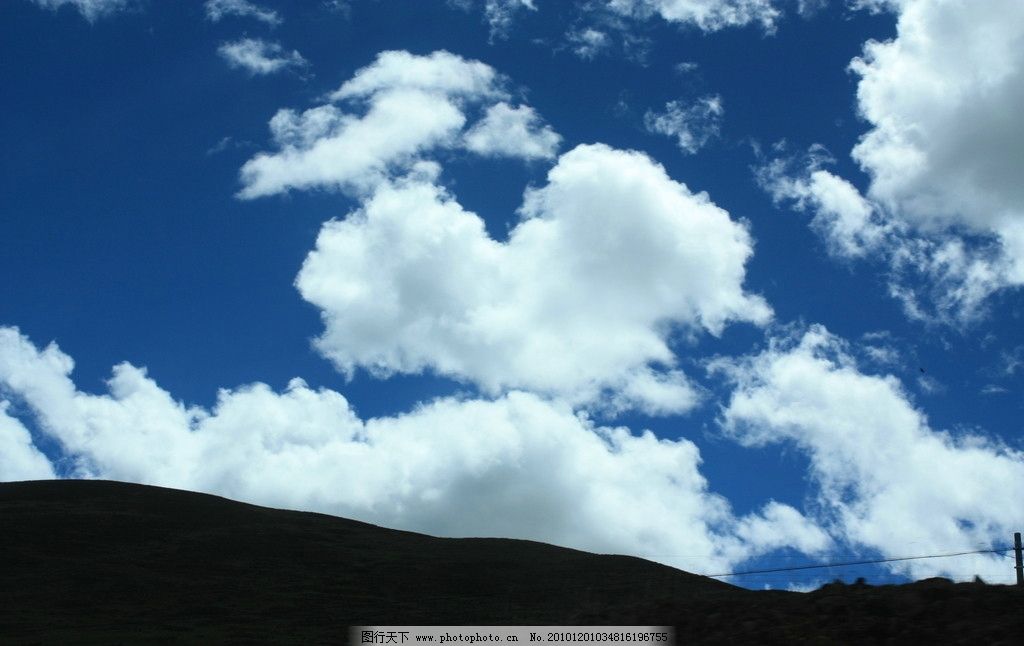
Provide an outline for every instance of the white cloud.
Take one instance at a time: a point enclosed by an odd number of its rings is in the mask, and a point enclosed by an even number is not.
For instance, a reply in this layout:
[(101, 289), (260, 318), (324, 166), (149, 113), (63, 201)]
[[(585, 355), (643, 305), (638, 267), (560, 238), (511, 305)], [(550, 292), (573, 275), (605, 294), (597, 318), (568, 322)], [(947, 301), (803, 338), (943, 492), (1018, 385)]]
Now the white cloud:
[(449, 6), (465, 11), (472, 11), (476, 5), (482, 5), (482, 9), (484, 20), (489, 26), (489, 36), (492, 41), (496, 38), (507, 38), (513, 24), (518, 16), (525, 11), (536, 11), (536, 6), (534, 0), (446, 0)]
[(613, 11), (623, 15), (641, 18), (657, 15), (667, 21), (693, 25), (705, 31), (715, 31), (728, 27), (736, 27), (758, 22), (765, 30), (772, 30), (780, 13), (773, 5), (772, 0), (607, 0), (608, 7)]
[(759, 183), (772, 197), (775, 204), (790, 200), (794, 208), (800, 211), (810, 210), (815, 213), (810, 225), (827, 241), (830, 253), (841, 258), (862, 257), (892, 243), (892, 237), (898, 234), (873, 204), (863, 196), (851, 183), (821, 168), (834, 160), (821, 146), (812, 146), (804, 160), (805, 168), (792, 169), (793, 160), (777, 158), (756, 169), (756, 176)]
[(276, 11), (261, 6), (247, 0), (206, 0), (204, 7), (207, 19), (213, 22), (217, 22), (227, 16), (251, 17), (272, 26), (281, 24), (282, 20)]
[(928, 375), (921, 375), (917, 377), (917, 385), (921, 392), (927, 395), (931, 395), (942, 394), (948, 391), (947, 385)]
[(474, 383), (491, 394), (510, 388), (524, 388), (568, 398), (574, 402), (595, 401), (605, 392), (613, 410), (635, 406), (653, 413), (682, 412), (696, 403), (696, 395), (681, 372), (672, 370), (676, 359), (667, 342), (674, 331), (719, 333), (729, 321), (766, 322), (772, 313), (764, 300), (743, 292), (744, 265), (752, 252), (750, 234), (702, 194), (693, 194), (643, 154), (590, 144), (566, 153), (549, 173), (547, 185), (527, 192), (520, 220), (504, 244), (489, 237), (480, 218), (464, 209), (444, 191), (423, 178), (383, 184), (358, 212), (324, 226), (295, 283), (305, 299), (321, 308), (326, 328), (316, 346), (344, 372), (361, 366), (382, 375), (430, 370)]
[(766, 550), (788, 548), (808, 554), (820, 551), (832, 542), (824, 532), (791, 506), (773, 501), (765, 505), (760, 514), (747, 516), (740, 520), (735, 530), (737, 535), (746, 543), (764, 546)]
[(19, 421), (8, 414), (9, 403), (0, 399), (0, 481), (11, 481), (45, 479), (51, 479), (56, 476), (46, 456), (34, 446), (30, 433)]
[(1007, 376), (1012, 376), (1024, 368), (1024, 345), (1019, 345), (1010, 350), (1003, 351), (1000, 358), (1001, 364), (1000, 371)]
[(1007, 260), (998, 245), (985, 240), (965, 239), (952, 234), (930, 237), (895, 237), (889, 251), (894, 276), (889, 285), (889, 292), (901, 302), (908, 316), (927, 322), (936, 322), (963, 327), (983, 317), (987, 312), (989, 298), (995, 293), (1011, 284), (1007, 279)]
[[(1024, 225), (1024, 187), (1018, 178), (1024, 147), (1024, 125), (1018, 117), (1024, 97), (1024, 5), (1016, 0), (996, 0), (982, 4), (961, 0), (938, 3), (910, 0), (902, 3), (896, 40), (866, 43), (863, 57), (854, 60), (850, 68), (861, 77), (857, 93), (860, 112), (873, 126), (853, 150), (853, 156), (871, 176), (870, 196), (921, 228), (964, 227), (975, 232), (999, 235), (1012, 253), (1012, 243)], [(1024, 282), (1024, 253), (1017, 259), (1020, 282)]]
[(645, 126), (649, 132), (675, 137), (679, 148), (685, 153), (694, 154), (712, 138), (719, 134), (721, 121), (724, 111), (720, 96), (711, 95), (700, 98), (689, 106), (680, 101), (671, 101), (666, 103), (664, 112), (657, 113), (649, 110), (644, 117)]
[(331, 105), (320, 106), (299, 114), (291, 110), (280, 110), (270, 123), (275, 140), (281, 148), (279, 152), (258, 154), (243, 165), (241, 172), (243, 188), (238, 195), (243, 198), (253, 198), (284, 192), (290, 189), (307, 189), (319, 187), (363, 191), (382, 181), (393, 168), (410, 165), (422, 151), (452, 143), (465, 123), (465, 116), (449, 99), (417, 90), (394, 90), (377, 97), (363, 116), (355, 117)]
[[(801, 17), (810, 18), (829, 5), (829, 0), (797, 0), (797, 12)], [(858, 0), (846, 0), (848, 6), (852, 8), (865, 8), (862, 6), (857, 6)], [(870, 2), (876, 2), (879, 0), (867, 0)]]
[(550, 159), (555, 157), (561, 138), (551, 127), (544, 124), (533, 108), (526, 106), (513, 107), (504, 102), (500, 102), (489, 107), (484, 117), (466, 132), (464, 139), (466, 148), (474, 153), (486, 156), (507, 157), (518, 157), (526, 159)]
[(897, 12), (907, 0), (847, 0), (847, 4), (851, 9), (860, 10), (867, 10), (873, 13), (877, 13), (885, 11), (892, 11)]
[(890, 290), (912, 317), (964, 324), (983, 315), (988, 298), (997, 291), (1024, 285), (1024, 185), (1019, 178), (1024, 148), (1024, 122), (1018, 116), (1024, 98), (1024, 5), (1016, 0), (998, 0), (990, 2), (911, 0), (866, 0), (858, 4), (864, 9), (898, 11), (897, 37), (887, 42), (866, 42), (863, 55), (851, 62), (850, 69), (860, 76), (857, 92), (859, 112), (872, 126), (851, 152), (871, 181), (864, 196), (844, 180), (814, 166), (796, 180), (775, 177), (773, 194), (817, 210), (813, 224), (824, 234), (834, 252), (844, 256), (882, 255), (892, 267)]
[[(1006, 493), (1024, 487), (1024, 454), (979, 437), (946, 433), (932, 429), (894, 377), (860, 373), (843, 342), (819, 326), (813, 326), (799, 339), (776, 341), (764, 353), (744, 361), (717, 363), (738, 385), (722, 416), (723, 428), (746, 446), (757, 447), (772, 443), (792, 442), (811, 458), (811, 476), (819, 491), (819, 499), (831, 520), (830, 532), (852, 544), (877, 550), (885, 557), (943, 553), (1003, 544), (1024, 522), (1021, 510), (1005, 504)], [(963, 578), (971, 571), (985, 572), (1005, 568), (1005, 561), (985, 554), (963, 560), (930, 559), (890, 564), (892, 568), (919, 577), (942, 574)]]
[(341, 15), (347, 18), (351, 16), (351, 0), (323, 0), (321, 7), (330, 12)]
[(485, 0), (484, 7), (484, 16), (490, 27), (491, 37), (502, 37), (506, 36), (517, 14), (524, 10), (537, 10), (533, 0)]
[(898, 351), (890, 347), (867, 346), (861, 349), (869, 360), (880, 365), (898, 365), (900, 358)]
[(414, 90), (432, 93), (439, 96), (467, 99), (486, 97), (502, 97), (506, 95), (501, 89), (501, 79), (493, 68), (481, 62), (467, 60), (445, 51), (436, 51), (426, 56), (418, 56), (405, 51), (386, 51), (379, 54), (373, 64), (357, 70), (355, 75), (330, 96), (331, 100), (362, 99), (372, 100), (381, 93), (396, 90)]
[(78, 10), (85, 19), (92, 22), (106, 15), (123, 10), (131, 6), (133, 0), (34, 0), (37, 5), (47, 9), (56, 10), (65, 5), (70, 6)]
[(863, 334), (856, 348), (867, 361), (881, 367), (898, 367), (904, 364), (904, 360), (901, 352), (897, 347), (897, 342), (889, 331), (877, 331)]
[(1008, 393), (1009, 389), (1005, 387), (993, 384), (987, 384), (981, 388), (979, 392), (983, 395), (999, 395)]
[[(409, 169), (429, 150), (457, 147), (463, 142), (461, 134), (467, 118), (463, 110), (467, 105), (493, 102), (507, 98), (502, 79), (491, 67), (477, 61), (468, 61), (443, 50), (419, 57), (401, 50), (380, 53), (374, 63), (361, 69), (329, 97), (334, 102), (346, 102), (364, 112), (358, 116), (329, 103), (299, 114), (291, 110), (281, 110), (271, 121), (271, 129), (280, 150), (274, 153), (262, 153), (249, 160), (241, 170), (241, 198), (252, 198), (284, 192), (290, 189), (330, 188), (364, 193), (396, 171)], [(542, 129), (533, 134), (544, 137), (546, 130)]]
[(598, 427), (569, 408), (517, 391), (493, 401), (436, 400), (405, 414), (361, 421), (343, 396), (331, 390), (313, 390), (296, 378), (279, 394), (262, 383), (220, 392), (212, 410), (182, 406), (140, 369), (125, 363), (115, 367), (105, 395), (81, 393), (68, 376), (74, 363), (53, 344), (40, 351), (14, 328), (0, 328), (0, 385), (34, 412), (39, 429), (61, 445), (79, 477), (101, 477), (209, 492), (259, 504), (320, 511), (393, 527), (445, 536), (498, 536), (539, 540), (586, 550), (637, 555), (692, 569), (725, 571), (744, 559), (785, 545), (812, 552), (827, 548), (829, 537), (792, 508), (770, 501), (762, 513), (736, 518), (725, 499), (711, 492), (699, 471), (700, 455), (689, 440), (658, 440), (648, 431), (635, 436), (626, 428)]
[(569, 31), (566, 36), (574, 53), (580, 58), (586, 60), (590, 60), (594, 58), (603, 51), (607, 50), (610, 46), (611, 40), (605, 32), (600, 30), (588, 27)]
[(286, 52), (280, 44), (266, 41), (260, 39), (244, 38), (240, 40), (222, 44), (218, 51), (231, 67), (243, 69), (254, 75), (265, 75), (281, 71), (290, 68), (303, 68), (309, 64), (298, 51)]
[(865, 193), (820, 166), (828, 159), (813, 147), (805, 168), (794, 172), (787, 161), (773, 160), (759, 171), (759, 180), (776, 200), (792, 200), (798, 210), (815, 210), (812, 226), (827, 240), (831, 253), (841, 257), (881, 257), (890, 265), (889, 290), (911, 318), (962, 326), (983, 316), (993, 293), (1024, 285), (1024, 185), (1018, 179), (1024, 147), (1024, 123), (1017, 117), (1024, 95), (1024, 5), (1014, 0), (978, 4), (962, 0), (935, 2), (923, 0), (864, 0), (854, 6), (875, 11), (890, 10), (898, 13), (897, 36), (891, 41), (865, 43), (864, 55), (851, 61), (850, 69), (860, 76), (857, 93), (859, 112), (872, 126), (851, 152), (871, 180)]
[(905, 313), (912, 319), (963, 327), (986, 314), (987, 299), (994, 293), (1012, 284), (1010, 264), (1003, 248), (990, 240), (952, 231), (928, 231), (917, 228), (877, 201), (866, 197), (848, 181), (822, 168), (832, 158), (819, 146), (812, 146), (800, 168), (794, 169), (794, 159), (777, 158), (756, 169), (757, 180), (776, 202), (789, 201), (797, 211), (813, 211), (811, 227), (825, 240), (832, 255), (841, 259), (879, 257), (888, 264), (888, 288), (890, 295), (902, 303)]
[(699, 64), (691, 61), (686, 61), (676, 64), (673, 68), (679, 75), (687, 75), (695, 73), (699, 68)]

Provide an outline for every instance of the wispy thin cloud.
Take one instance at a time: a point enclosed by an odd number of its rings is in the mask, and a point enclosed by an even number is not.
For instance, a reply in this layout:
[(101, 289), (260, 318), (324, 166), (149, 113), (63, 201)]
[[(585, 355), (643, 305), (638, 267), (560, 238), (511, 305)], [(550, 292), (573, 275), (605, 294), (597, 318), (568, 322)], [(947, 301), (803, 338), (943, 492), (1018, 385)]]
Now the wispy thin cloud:
[(267, 75), (290, 68), (305, 68), (309, 62), (296, 50), (287, 53), (280, 44), (257, 39), (245, 38), (237, 41), (225, 43), (218, 50), (221, 56), (233, 67), (243, 69), (254, 75)]
[(284, 21), (276, 11), (263, 7), (247, 0), (206, 0), (205, 9), (207, 19), (213, 22), (217, 22), (227, 16), (250, 17), (272, 26), (280, 25)]
[(719, 134), (721, 121), (724, 114), (721, 97), (716, 95), (707, 95), (688, 105), (682, 101), (671, 101), (666, 104), (664, 110), (659, 112), (649, 111), (645, 114), (644, 123), (647, 130), (652, 133), (661, 134), (676, 138), (679, 149), (688, 154), (694, 154)]
[(37, 5), (44, 8), (56, 10), (63, 6), (69, 6), (78, 10), (87, 21), (94, 22), (104, 16), (129, 8), (133, 0), (34, 0)]

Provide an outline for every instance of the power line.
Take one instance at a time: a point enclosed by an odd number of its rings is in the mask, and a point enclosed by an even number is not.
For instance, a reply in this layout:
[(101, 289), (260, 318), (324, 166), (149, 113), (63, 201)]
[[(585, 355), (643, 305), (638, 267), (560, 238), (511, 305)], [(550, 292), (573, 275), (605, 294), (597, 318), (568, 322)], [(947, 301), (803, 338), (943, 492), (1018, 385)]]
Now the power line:
[(1013, 550), (1015, 548), (1002, 548), (1000, 549), (989, 549), (940, 554), (867, 560), (839, 562), (820, 564), (813, 564), (798, 566), (741, 571), (726, 573), (703, 575), (712, 578), (790, 571), (812, 569), (875, 564), (902, 561), (959, 556), (986, 553), (1001, 553)]

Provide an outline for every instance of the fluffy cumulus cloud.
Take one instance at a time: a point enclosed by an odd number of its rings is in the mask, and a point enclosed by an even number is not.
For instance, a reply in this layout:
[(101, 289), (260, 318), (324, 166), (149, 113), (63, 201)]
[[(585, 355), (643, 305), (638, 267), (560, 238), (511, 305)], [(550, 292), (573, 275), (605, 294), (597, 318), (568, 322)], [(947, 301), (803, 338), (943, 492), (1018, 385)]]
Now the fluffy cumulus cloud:
[(128, 8), (134, 0), (34, 0), (37, 5), (46, 9), (56, 10), (63, 6), (69, 6), (78, 10), (85, 19), (92, 22), (106, 15)]
[[(422, 57), (402, 51), (381, 52), (374, 63), (357, 71), (354, 76), (329, 96), (332, 102), (300, 113), (288, 109), (279, 111), (269, 124), (279, 151), (259, 154), (245, 164), (241, 173), (243, 198), (253, 198), (297, 189), (326, 188), (365, 193), (395, 172), (409, 169), (429, 151), (462, 147), (470, 141), (488, 154), (547, 156), (552, 154), (558, 135), (542, 124), (534, 111), (526, 105), (513, 108), (501, 102), (509, 98), (503, 80), (491, 66), (441, 51)], [(464, 138), (468, 110), (490, 106), (483, 121), (469, 131), (475, 135)], [(507, 139), (499, 144), (491, 139), (500, 133)]]
[(671, 101), (666, 104), (663, 112), (648, 111), (644, 116), (644, 124), (649, 132), (674, 137), (680, 149), (687, 154), (694, 154), (712, 138), (719, 134), (721, 121), (724, 114), (721, 97), (716, 95), (708, 95), (688, 105), (681, 101)]
[[(315, 345), (347, 375), (361, 368), (381, 377), (430, 371), (472, 384), (492, 396), (518, 388), (615, 413), (634, 409), (657, 415), (685, 412), (698, 402), (698, 393), (677, 365), (671, 342), (702, 332), (718, 334), (729, 321), (766, 322), (772, 313), (763, 299), (745, 293), (742, 286), (752, 244), (748, 231), (702, 194), (694, 194), (645, 156), (597, 145), (579, 147), (560, 158), (543, 188), (527, 191), (519, 221), (506, 242), (490, 238), (480, 217), (467, 211), (437, 183), (440, 166), (428, 159), (431, 151), (458, 149), (489, 156), (553, 159), (561, 138), (528, 105), (510, 106), (504, 80), (489, 66), (442, 51), (424, 57), (396, 51), (383, 53), (330, 95), (332, 102), (300, 113), (283, 109), (270, 122), (279, 153), (258, 155), (243, 166), (243, 198), (296, 189), (337, 188), (357, 195), (362, 205), (343, 220), (327, 222), (295, 282), (303, 297), (321, 309), (325, 328)], [(471, 111), (483, 116), (466, 128)]]
[[(830, 531), (855, 546), (876, 550), (887, 558), (1001, 546), (1024, 522), (1020, 509), (1005, 505), (1006, 493), (1024, 488), (1024, 454), (982, 437), (933, 430), (894, 377), (866, 374), (858, 369), (845, 343), (817, 325), (798, 337), (777, 341), (761, 354), (743, 361), (717, 364), (736, 382), (736, 389), (722, 415), (723, 428), (742, 443), (753, 448), (771, 443), (791, 443), (810, 456), (812, 482), (816, 484)], [(968, 566), (964, 560), (927, 559), (892, 564), (893, 568), (916, 577), (944, 574), (959, 577), (1007, 569), (1004, 558), (978, 554)]]
[(869, 43), (850, 68), (861, 77), (857, 93), (861, 113), (873, 126), (853, 150), (853, 156), (871, 176), (870, 196), (923, 229), (959, 227), (978, 233), (998, 235), (1015, 264), (1012, 279), (1024, 283), (1024, 190), (1019, 175), (1024, 147), (1024, 125), (1018, 115), (1024, 100), (1024, 5), (1014, 0), (998, 0), (981, 4), (964, 0), (936, 2), (903, 1), (895, 40)]
[(206, 0), (204, 7), (207, 19), (213, 22), (218, 22), (228, 16), (250, 17), (272, 26), (278, 25), (283, 21), (276, 11), (261, 6), (247, 0)]
[(290, 68), (303, 68), (309, 64), (298, 51), (287, 52), (280, 44), (252, 38), (244, 38), (237, 41), (229, 42), (219, 46), (218, 53), (233, 67), (242, 69), (254, 75), (267, 75)]
[[(567, 408), (518, 391), (492, 401), (438, 400), (394, 417), (360, 420), (341, 393), (312, 389), (296, 378), (280, 393), (261, 383), (221, 392), (212, 410), (185, 407), (139, 369), (127, 363), (115, 366), (106, 394), (81, 393), (69, 377), (74, 362), (53, 344), (40, 350), (14, 328), (0, 328), (0, 388), (31, 411), (40, 430), (60, 445), (76, 476), (110, 478), (210, 492), (261, 504), (322, 511), (388, 526), (448, 536), (496, 536), (532, 539), (594, 551), (639, 555), (678, 565), (674, 555), (697, 555), (708, 570), (727, 570), (741, 560), (786, 545), (812, 553), (829, 547), (828, 535), (790, 507), (769, 501), (761, 513), (736, 518), (723, 498), (709, 491), (699, 471), (700, 455), (688, 440), (659, 440), (650, 433), (633, 434), (626, 428), (599, 427)], [(0, 444), (26, 446), (24, 430), (0, 415)]]
[(885, 221), (876, 206), (848, 181), (828, 171), (825, 166), (834, 160), (821, 146), (813, 146), (803, 160), (776, 158), (759, 167), (756, 172), (758, 182), (772, 197), (776, 204), (789, 200), (795, 209), (814, 213), (811, 225), (826, 241), (832, 254), (838, 257), (849, 258), (864, 257), (870, 253), (879, 251), (893, 243), (893, 236), (898, 235), (893, 224)]
[(381, 93), (398, 89), (428, 92), (455, 99), (501, 96), (505, 94), (500, 88), (500, 78), (494, 69), (480, 61), (469, 61), (445, 51), (437, 51), (427, 56), (419, 56), (403, 51), (388, 51), (380, 53), (374, 63), (357, 71), (354, 76), (331, 95), (334, 100), (358, 99), (371, 100)]
[(42, 479), (51, 479), (55, 477), (55, 473), (48, 459), (35, 447), (30, 433), (20, 421), (8, 414), (10, 402), (0, 401), (0, 481), (12, 481)]
[(608, 7), (614, 12), (631, 17), (645, 18), (656, 15), (667, 21), (672, 22), (693, 25), (705, 31), (715, 31), (728, 27), (742, 26), (754, 23), (759, 24), (768, 30), (772, 29), (780, 13), (771, 0), (607, 0)]
[(548, 126), (543, 124), (536, 112), (528, 106), (513, 107), (503, 101), (489, 107), (484, 117), (465, 133), (465, 147), (472, 152), (486, 156), (506, 156), (527, 159), (549, 159), (555, 157), (561, 137)]
[(320, 308), (326, 328), (316, 346), (344, 372), (361, 366), (381, 375), (430, 370), (474, 383), (493, 395), (510, 388), (524, 388), (582, 402), (602, 400), (615, 409), (638, 407), (652, 414), (682, 412), (696, 403), (696, 394), (676, 366), (669, 336), (706, 331), (717, 335), (729, 321), (766, 322), (771, 311), (763, 299), (743, 292), (744, 266), (752, 251), (748, 230), (707, 199), (668, 177), (663, 168), (640, 153), (617, 150), (601, 145), (582, 145), (562, 156), (549, 174), (547, 185), (527, 192), (518, 223), (505, 243), (489, 238), (482, 221), (424, 176), (385, 184), (361, 207), (343, 220), (326, 223), (296, 282), (303, 297)]
[(834, 251), (850, 257), (878, 252), (892, 264), (896, 277), (914, 276), (920, 280), (894, 280), (889, 288), (914, 316), (962, 323), (982, 315), (987, 298), (997, 290), (1024, 285), (1024, 184), (1018, 180), (1024, 146), (1024, 122), (1017, 116), (1024, 101), (1024, 4), (1013, 0), (993, 2), (904, 0), (860, 3), (868, 9), (898, 11), (897, 37), (887, 42), (870, 41), (849, 68), (860, 77), (857, 98), (860, 113), (871, 126), (851, 153), (870, 179), (863, 195), (849, 183), (812, 163), (788, 182), (776, 175), (773, 192), (816, 210), (815, 225), (824, 233)]

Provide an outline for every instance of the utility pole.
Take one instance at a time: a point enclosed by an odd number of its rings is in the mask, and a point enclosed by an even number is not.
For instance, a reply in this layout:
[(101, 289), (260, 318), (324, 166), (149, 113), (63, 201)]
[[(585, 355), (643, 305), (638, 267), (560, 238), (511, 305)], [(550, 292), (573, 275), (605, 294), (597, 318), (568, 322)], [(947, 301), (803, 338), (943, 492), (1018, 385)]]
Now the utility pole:
[(1024, 554), (1022, 554), (1022, 541), (1020, 532), (1016, 532), (1014, 535), (1014, 547), (1016, 566), (1015, 564), (1017, 585), (1024, 587)]

